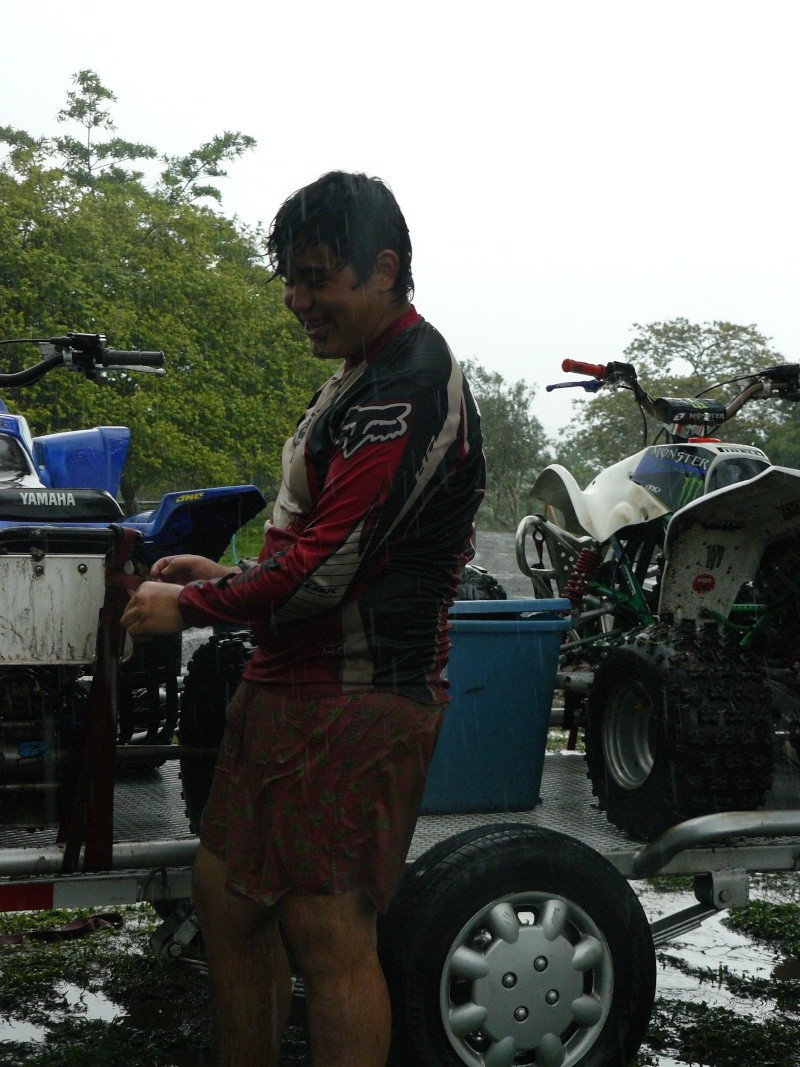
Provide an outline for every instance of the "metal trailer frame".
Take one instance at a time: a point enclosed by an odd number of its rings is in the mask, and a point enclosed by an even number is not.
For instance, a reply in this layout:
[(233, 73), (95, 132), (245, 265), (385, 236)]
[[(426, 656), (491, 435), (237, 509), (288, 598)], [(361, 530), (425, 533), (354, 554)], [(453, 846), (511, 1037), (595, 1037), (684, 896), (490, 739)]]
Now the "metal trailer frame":
[[(750, 873), (800, 870), (800, 773), (780, 760), (766, 810), (708, 815), (672, 827), (650, 845), (640, 845), (610, 824), (594, 802), (581, 755), (572, 752), (546, 754), (540, 804), (532, 811), (420, 816), (407, 860), (410, 864), (436, 843), (468, 828), (513, 823), (559, 831), (581, 840), (610, 861), (628, 880), (663, 875), (693, 875), (698, 903), (650, 924), (656, 945), (694, 927), (718, 911), (748, 902)], [(65, 845), (56, 843), (56, 828), (32, 831), (0, 827), (0, 911), (110, 906), (147, 902), (161, 906), (188, 899), (191, 894), (191, 865), (198, 844), (185, 819), (177, 765), (173, 760), (139, 780), (117, 780), (114, 791), (115, 824), (109, 869), (88, 871), (84, 848), (74, 873), (63, 873)], [(179, 955), (188, 939), (188, 931), (173, 932), (161, 947), (166, 954)]]

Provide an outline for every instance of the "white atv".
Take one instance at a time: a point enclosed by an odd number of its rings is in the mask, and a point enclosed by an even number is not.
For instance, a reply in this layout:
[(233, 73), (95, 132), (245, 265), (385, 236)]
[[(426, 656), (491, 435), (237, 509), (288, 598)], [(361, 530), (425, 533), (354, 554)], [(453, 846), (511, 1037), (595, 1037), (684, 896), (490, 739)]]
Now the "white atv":
[(590, 391), (609, 385), (630, 389), (642, 412), (659, 421), (667, 437), (601, 472), (583, 491), (566, 468), (551, 464), (537, 479), (533, 492), (546, 503), (546, 514), (526, 516), (517, 528), (517, 559), (538, 597), (567, 596), (573, 604), (573, 627), (563, 647), (559, 679), (568, 715), (578, 713), (585, 726), (586, 761), (593, 789), (609, 820), (638, 838), (649, 839), (679, 821), (712, 812), (760, 808), (771, 783), (775, 729), (778, 724), (793, 757), (800, 737), (800, 607), (800, 471), (772, 465), (760, 448), (722, 442), (712, 434), (754, 397), (800, 400), (800, 365), (779, 365), (736, 380), (745, 387), (728, 406), (706, 398), (652, 400), (640, 386), (633, 366), (616, 362), (603, 366), (567, 360), (561, 367), (591, 376)]

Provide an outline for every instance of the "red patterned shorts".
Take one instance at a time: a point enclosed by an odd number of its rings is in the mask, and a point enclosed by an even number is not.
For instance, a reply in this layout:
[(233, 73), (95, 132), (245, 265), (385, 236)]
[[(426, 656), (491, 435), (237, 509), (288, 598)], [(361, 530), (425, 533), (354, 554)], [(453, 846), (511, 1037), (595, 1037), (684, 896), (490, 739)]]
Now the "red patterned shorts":
[(424, 788), (425, 779), (445, 709), (391, 693), (372, 690), (329, 698), (299, 700), (291, 691), (244, 681), (228, 706), (228, 721), (211, 791), (202, 819), (200, 836), (204, 846), (227, 862), (227, 889), (270, 906), (288, 892), (300, 894), (340, 894), (356, 888), (364, 889), (378, 910), (385, 913), (406, 860)]

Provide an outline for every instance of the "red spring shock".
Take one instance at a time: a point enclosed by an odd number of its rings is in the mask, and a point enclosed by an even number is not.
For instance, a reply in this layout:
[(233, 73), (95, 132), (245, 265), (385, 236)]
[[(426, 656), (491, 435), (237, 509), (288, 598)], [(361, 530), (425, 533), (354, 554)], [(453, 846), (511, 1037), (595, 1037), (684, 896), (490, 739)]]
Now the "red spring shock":
[(602, 563), (602, 555), (590, 548), (583, 548), (576, 559), (572, 572), (566, 584), (563, 595), (570, 600), (573, 608), (580, 610), (583, 606), (583, 601), (589, 581)]

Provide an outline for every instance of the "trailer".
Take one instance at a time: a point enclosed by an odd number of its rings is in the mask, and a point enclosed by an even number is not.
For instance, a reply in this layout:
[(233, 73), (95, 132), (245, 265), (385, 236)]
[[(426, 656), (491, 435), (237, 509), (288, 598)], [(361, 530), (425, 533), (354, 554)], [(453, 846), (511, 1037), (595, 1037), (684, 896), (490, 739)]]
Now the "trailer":
[[(594, 803), (581, 755), (569, 751), (545, 755), (539, 803), (530, 811), (420, 816), (397, 897), (380, 928), (381, 956), (391, 988), (399, 1063), (447, 1067), (496, 1067), (525, 1061), (524, 1052), (534, 1049), (537, 1065), (615, 1064), (642, 1040), (649, 1021), (655, 985), (655, 948), (724, 909), (747, 903), (751, 873), (797, 871), (800, 860), (800, 778), (791, 764), (780, 765), (766, 810), (701, 817), (672, 828), (649, 845), (640, 845), (610, 825)], [(167, 956), (180, 957), (198, 932), (190, 902), (190, 871), (197, 844), (185, 817), (177, 762), (170, 761), (146, 778), (115, 781), (111, 862), (106, 870), (87, 870), (85, 847), (72, 873), (64, 873), (65, 845), (57, 843), (55, 827), (31, 831), (0, 827), (0, 911), (103, 907), (148, 901), (164, 919), (151, 944)], [(658, 875), (691, 875), (698, 903), (648, 925), (628, 881)]]
[[(798, 794), (796, 779), (777, 782), (772, 810), (707, 816), (672, 828), (643, 848), (610, 825), (591, 799), (582, 759), (572, 752), (544, 756), (557, 661), (569, 601), (551, 601), (456, 602), (451, 611), (453, 642), (449, 666), (453, 701), (436, 748), (408, 861), (388, 913), (379, 923), (379, 950), (392, 1001), (394, 1062), (403, 1067), (502, 1067), (528, 1063), (544, 1067), (624, 1067), (640, 1046), (650, 1021), (656, 986), (655, 946), (714, 913), (747, 900), (750, 871), (797, 869), (800, 852), (800, 813), (790, 809)], [(119, 618), (128, 576), (122, 567), (108, 569), (97, 662), (78, 739), (65, 780), (34, 779), (6, 782), (4, 800), (44, 798), (31, 806), (37, 818), (19, 817), (0, 827), (0, 910), (109, 906), (149, 902), (164, 920), (150, 944), (169, 957), (181, 956), (199, 932), (191, 904), (191, 865), (198, 845), (187, 818), (177, 761), (208, 754), (200, 738), (192, 745), (138, 747), (136, 754), (164, 764), (146, 779), (123, 778), (114, 772), (126, 755), (117, 747), (114, 716), (116, 672), (122, 645)], [(650, 926), (629, 880), (661, 873), (693, 875), (698, 904)]]

